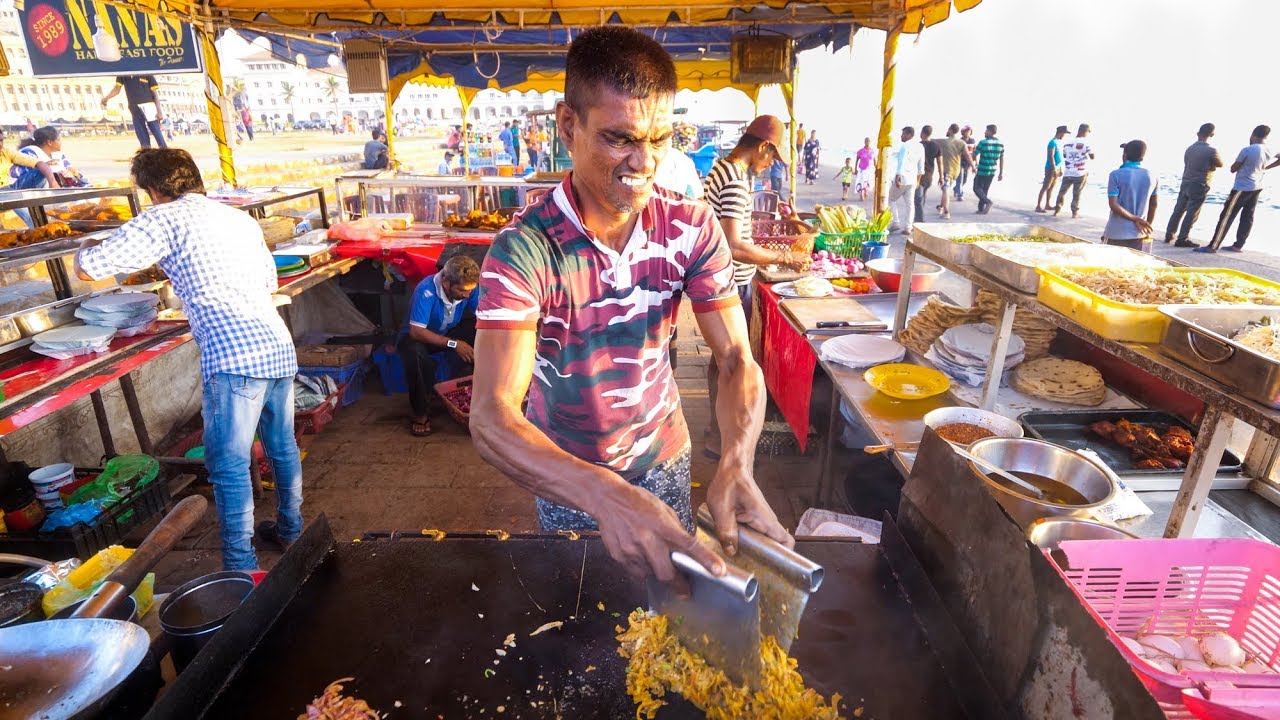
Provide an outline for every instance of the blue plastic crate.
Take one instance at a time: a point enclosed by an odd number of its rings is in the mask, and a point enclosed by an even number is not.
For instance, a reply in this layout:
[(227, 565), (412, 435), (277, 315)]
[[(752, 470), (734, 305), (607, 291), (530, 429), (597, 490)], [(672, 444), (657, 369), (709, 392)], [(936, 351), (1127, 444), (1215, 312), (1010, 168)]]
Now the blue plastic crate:
[(340, 407), (346, 407), (358, 401), (363, 393), (363, 384), (368, 367), (367, 363), (362, 360), (340, 367), (300, 366), (298, 370), (298, 374), (310, 377), (327, 376), (331, 377), (340, 385), (346, 386), (341, 399)]
[(390, 395), (408, 392), (402, 360), (396, 351), (388, 352), (382, 348), (378, 348), (372, 353), (372, 358), (380, 376), (385, 394)]

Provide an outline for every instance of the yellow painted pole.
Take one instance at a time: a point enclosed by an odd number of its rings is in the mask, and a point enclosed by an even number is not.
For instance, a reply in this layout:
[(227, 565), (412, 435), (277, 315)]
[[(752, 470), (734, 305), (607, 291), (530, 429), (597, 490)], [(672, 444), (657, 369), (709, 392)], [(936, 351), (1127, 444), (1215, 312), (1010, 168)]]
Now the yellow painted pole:
[(237, 179), (232, 146), (229, 142), (230, 131), (229, 126), (235, 121), (230, 116), (233, 111), (225, 94), (219, 56), (214, 42), (215, 32), (212, 22), (206, 22), (203, 30), (198, 33), (201, 44), (206, 76), (205, 94), (211, 129), (217, 144), (222, 180), (224, 184), (233, 187), (237, 186)]
[(790, 85), (790, 92), (784, 91), (784, 97), (786, 101), (788, 114), (791, 120), (790, 129), (790, 135), (791, 169), (789, 185), (789, 203), (794, 212), (800, 212), (796, 197), (797, 189), (796, 177), (800, 170), (799, 165), (801, 159), (800, 154), (795, 151), (797, 145), (798, 123), (795, 108), (795, 103), (798, 87), (798, 58), (796, 58)]
[(385, 115), (384, 122), (388, 148), (388, 169), (397, 170), (399, 166), (399, 162), (395, 159), (394, 146), (394, 123), (392, 115), (392, 110), (396, 95), (389, 91), (385, 95)]
[(888, 151), (892, 144), (892, 135), (894, 123), (894, 96), (896, 81), (897, 51), (900, 36), (904, 27), (900, 20), (887, 34), (884, 51), (884, 64), (881, 94), (881, 119), (878, 137), (879, 160), (875, 175), (874, 211), (877, 215), (884, 210), (886, 181), (885, 170), (888, 160)]
[(461, 144), (462, 164), (464, 171), (463, 176), (470, 176), (469, 154), (470, 156), (470, 144), (467, 139), (467, 134), (469, 126), (469, 111), (470, 101), (466, 92), (461, 86), (456, 86), (462, 108), (462, 122), (461, 126), (462, 140)]

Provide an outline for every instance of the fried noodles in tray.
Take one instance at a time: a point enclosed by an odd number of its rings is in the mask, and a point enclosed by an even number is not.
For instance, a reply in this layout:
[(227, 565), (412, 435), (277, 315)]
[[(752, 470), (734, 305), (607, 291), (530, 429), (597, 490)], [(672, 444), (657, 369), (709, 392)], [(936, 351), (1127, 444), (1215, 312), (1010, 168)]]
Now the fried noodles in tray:
[(1085, 270), (1068, 267), (1053, 267), (1051, 271), (1069, 281), (1117, 302), (1144, 305), (1168, 305), (1179, 304), (1218, 305), (1239, 304), (1280, 305), (1280, 292), (1233, 275), (1202, 273), (1153, 268), (1093, 268)]
[(1280, 325), (1276, 325), (1268, 318), (1260, 323), (1250, 323), (1241, 328), (1232, 338), (1233, 341), (1251, 350), (1276, 360), (1280, 360)]
[(758, 690), (736, 685), (721, 671), (709, 666), (705, 660), (682, 645), (668, 631), (668, 618), (637, 610), (630, 615), (628, 629), (618, 628), (619, 654), (629, 659), (626, 675), (626, 686), (629, 694), (637, 704), (636, 717), (652, 719), (665, 703), (662, 698), (669, 691), (679, 694), (704, 712), (709, 720), (740, 720), (745, 717), (760, 720), (838, 720), (840, 696), (835, 694), (828, 703), (818, 692), (805, 686), (794, 659), (789, 658), (773, 637), (766, 637), (762, 644), (762, 675)]

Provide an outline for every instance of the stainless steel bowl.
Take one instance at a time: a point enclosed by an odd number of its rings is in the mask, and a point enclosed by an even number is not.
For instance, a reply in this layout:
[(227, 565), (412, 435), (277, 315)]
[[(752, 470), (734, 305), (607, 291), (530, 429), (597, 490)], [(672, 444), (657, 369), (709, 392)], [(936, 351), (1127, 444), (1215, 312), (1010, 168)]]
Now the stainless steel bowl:
[(1046, 550), (1056, 550), (1062, 541), (1087, 540), (1110, 540), (1133, 539), (1137, 536), (1117, 527), (1099, 522), (1075, 517), (1046, 517), (1035, 520), (1027, 530), (1027, 537), (1036, 546)]
[(1095, 461), (1062, 447), (1039, 440), (1023, 438), (987, 438), (976, 442), (969, 447), (969, 453), (1007, 471), (1032, 473), (1064, 483), (1084, 496), (1090, 502), (1079, 505), (1061, 504), (1033, 498), (1022, 494), (990, 480), (982, 469), (970, 462), (970, 467), (1011, 517), (1025, 528), (1039, 518), (1063, 516), (1089, 518), (1094, 510), (1105, 505), (1113, 499), (1117, 491), (1117, 486), (1108, 473)]

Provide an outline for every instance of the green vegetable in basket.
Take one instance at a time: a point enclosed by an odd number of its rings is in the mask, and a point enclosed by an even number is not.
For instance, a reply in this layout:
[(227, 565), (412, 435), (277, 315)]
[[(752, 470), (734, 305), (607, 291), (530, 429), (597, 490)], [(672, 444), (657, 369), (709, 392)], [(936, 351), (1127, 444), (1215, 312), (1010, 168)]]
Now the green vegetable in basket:
[(875, 233), (883, 233), (887, 231), (892, 221), (892, 215), (889, 210), (885, 210), (878, 215), (870, 227), (870, 232)]
[(865, 224), (865, 213), (862, 209), (845, 206), (817, 206), (816, 211), (822, 231), (831, 234), (844, 234), (856, 232)]

